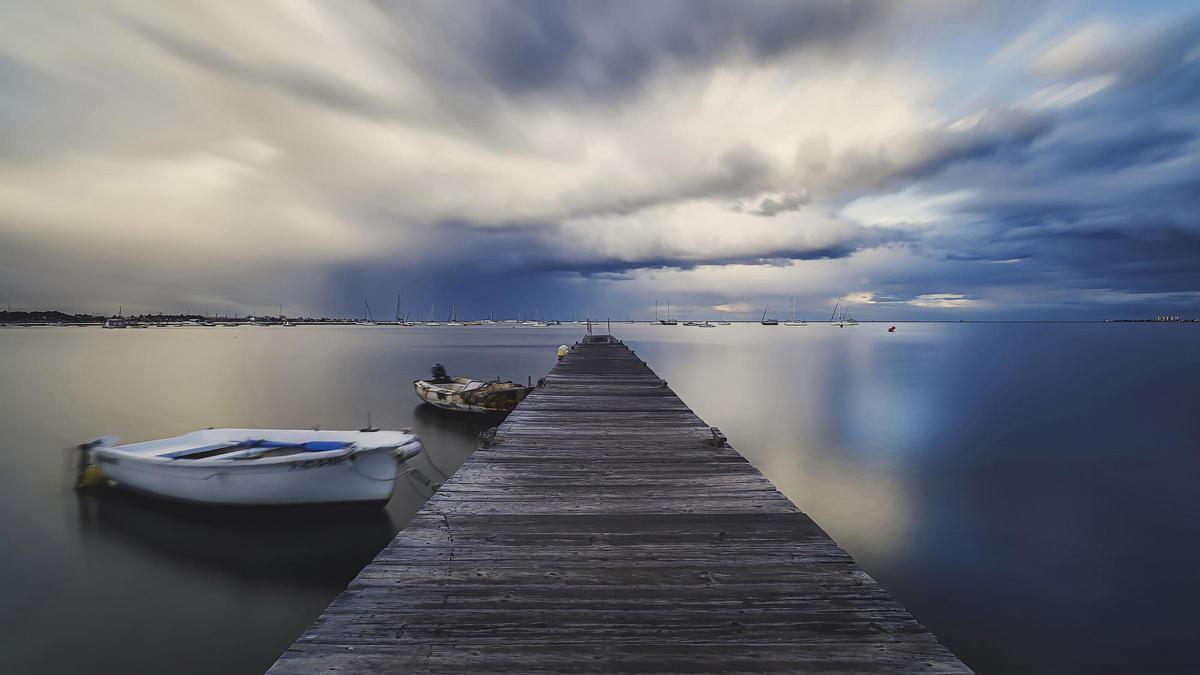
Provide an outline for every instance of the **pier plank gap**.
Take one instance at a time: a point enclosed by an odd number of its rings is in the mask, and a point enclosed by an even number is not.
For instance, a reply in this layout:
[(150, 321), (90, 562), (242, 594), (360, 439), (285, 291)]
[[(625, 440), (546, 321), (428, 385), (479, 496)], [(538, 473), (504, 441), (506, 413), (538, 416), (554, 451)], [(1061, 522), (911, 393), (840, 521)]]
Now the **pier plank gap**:
[(632, 350), (619, 343), (577, 345), (474, 454), (273, 666), (270, 673), (511, 671), (524, 673), (578, 671), (712, 672), (716, 671), (971, 672), (851, 559), (838, 545), (696, 415)]

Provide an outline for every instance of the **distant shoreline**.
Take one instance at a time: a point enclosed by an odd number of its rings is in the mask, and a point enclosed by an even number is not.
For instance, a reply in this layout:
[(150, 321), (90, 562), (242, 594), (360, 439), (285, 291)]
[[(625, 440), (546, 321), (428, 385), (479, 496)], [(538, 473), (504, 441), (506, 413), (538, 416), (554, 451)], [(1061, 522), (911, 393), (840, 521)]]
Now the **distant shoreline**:
[[(122, 317), (125, 321), (148, 326), (198, 326), (239, 324), (264, 326), (279, 325), (357, 325), (361, 320), (352, 318), (308, 317), (205, 316), (186, 314), (144, 314)], [(1176, 317), (1098, 319), (1066, 320), (1004, 319), (860, 319), (858, 323), (885, 324), (954, 323), (1019, 324), (1162, 323), (1200, 323), (1200, 319)], [(101, 326), (112, 317), (89, 314), (72, 314), (51, 310), (33, 311), (0, 311), (0, 326), (13, 327)], [(758, 320), (726, 320), (738, 324), (759, 324)], [(506, 325), (517, 320), (511, 319), (495, 320), (494, 325)], [(613, 322), (607, 319), (592, 320), (593, 325), (602, 325)], [(400, 322), (378, 321), (377, 325), (400, 325)], [(652, 324), (651, 320), (631, 322), (640, 325)], [(822, 319), (809, 322), (815, 325), (828, 323)], [(626, 326), (626, 319), (615, 322)], [(565, 322), (561, 325), (583, 325)]]

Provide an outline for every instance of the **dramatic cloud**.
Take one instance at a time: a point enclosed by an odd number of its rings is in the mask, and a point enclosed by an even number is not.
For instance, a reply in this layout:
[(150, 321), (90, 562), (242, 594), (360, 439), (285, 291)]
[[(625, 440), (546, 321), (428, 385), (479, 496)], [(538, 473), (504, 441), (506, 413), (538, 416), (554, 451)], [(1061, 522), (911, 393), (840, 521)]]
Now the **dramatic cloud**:
[(937, 294), (922, 294), (908, 301), (909, 304), (919, 307), (951, 308), (968, 307), (975, 304), (975, 300), (964, 296), (960, 294), (946, 293), (941, 293)]
[(365, 295), (381, 301), (399, 290), (415, 306), (458, 304), (506, 314), (539, 306), (564, 314), (589, 303), (645, 313), (655, 298), (675, 297), (681, 311), (753, 314), (796, 293), (811, 312), (852, 297), (864, 316), (1095, 316), (1197, 309), (1200, 187), (1200, 17), (1140, 6), (1141, 14), (1089, 13), (1073, 5), (961, 2), (697, 2), (534, 2), (209, 4), (18, 2), (0, 8), (0, 302), (106, 309), (112, 303), (152, 310), (202, 305), (251, 310), (280, 305), (318, 312), (354, 311)]
[(734, 303), (730, 304), (713, 305), (711, 309), (717, 312), (724, 313), (731, 313), (744, 314), (755, 311), (757, 308), (747, 303)]

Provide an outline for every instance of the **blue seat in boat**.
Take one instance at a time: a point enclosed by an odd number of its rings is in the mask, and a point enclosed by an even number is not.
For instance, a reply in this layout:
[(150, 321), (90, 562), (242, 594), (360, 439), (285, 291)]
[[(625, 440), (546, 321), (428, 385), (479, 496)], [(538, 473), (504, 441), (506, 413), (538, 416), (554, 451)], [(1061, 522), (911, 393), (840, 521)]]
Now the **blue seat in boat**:
[(251, 440), (219, 443), (185, 449), (160, 455), (162, 457), (172, 459), (200, 459), (207, 458), (222, 454), (229, 454), (236, 451), (257, 448), (267, 449), (280, 448), (297, 448), (305, 452), (320, 452), (338, 450), (351, 446), (351, 442), (337, 441), (314, 441), (302, 443), (296, 442), (274, 441), (262, 439), (249, 439)]
[(344, 449), (352, 444), (348, 442), (336, 441), (314, 441), (303, 444), (305, 451), (311, 452), (315, 452), (337, 450)]
[(264, 440), (255, 442), (255, 447), (274, 448), (281, 448), (298, 447), (308, 452), (315, 452), (337, 450), (345, 448), (352, 444), (348, 442), (338, 441), (313, 441), (301, 443), (297, 442), (290, 442)]

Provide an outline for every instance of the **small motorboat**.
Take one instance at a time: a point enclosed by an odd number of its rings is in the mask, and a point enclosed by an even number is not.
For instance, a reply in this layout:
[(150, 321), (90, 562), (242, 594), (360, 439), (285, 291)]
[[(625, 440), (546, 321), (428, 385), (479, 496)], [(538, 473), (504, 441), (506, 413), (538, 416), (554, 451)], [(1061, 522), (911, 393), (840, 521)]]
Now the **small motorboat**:
[(366, 429), (359, 431), (244, 429), (207, 429), (170, 438), (116, 446), (116, 438), (105, 437), (79, 447), (91, 461), (91, 468), (81, 465), (79, 485), (85, 485), (85, 472), (97, 470), (120, 487), (180, 501), (210, 504), (241, 505), (280, 505), (342, 503), (385, 503), (391, 498), (396, 479), (405, 473), (404, 463), (424, 450), (419, 438), (410, 432)]
[(509, 412), (526, 397), (532, 388), (509, 381), (488, 381), (476, 380), (464, 377), (449, 377), (441, 364), (437, 364), (431, 369), (431, 379), (413, 381), (417, 395), (424, 401), (440, 408), (464, 412), (485, 413), (502, 413)]

